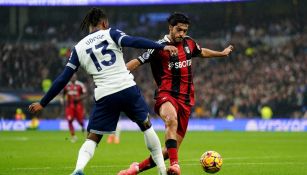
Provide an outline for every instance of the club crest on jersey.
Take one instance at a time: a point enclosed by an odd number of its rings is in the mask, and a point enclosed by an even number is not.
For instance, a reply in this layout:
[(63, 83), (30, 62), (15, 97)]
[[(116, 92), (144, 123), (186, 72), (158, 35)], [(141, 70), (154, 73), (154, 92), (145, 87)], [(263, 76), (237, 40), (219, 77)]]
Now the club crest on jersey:
[(145, 52), (140, 56), (137, 58), (143, 63), (145, 63), (147, 59), (148, 60), (150, 56), (151, 55), (147, 52)]
[(144, 52), (142, 56), (144, 60), (145, 60), (149, 59), (150, 55), (148, 52)]
[(186, 53), (189, 54), (190, 54), (190, 50), (189, 47), (184, 47)]

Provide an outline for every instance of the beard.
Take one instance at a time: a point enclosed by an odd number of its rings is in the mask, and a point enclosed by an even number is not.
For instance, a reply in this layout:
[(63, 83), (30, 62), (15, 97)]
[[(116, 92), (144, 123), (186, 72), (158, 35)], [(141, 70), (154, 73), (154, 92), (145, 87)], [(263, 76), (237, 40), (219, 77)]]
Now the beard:
[(177, 37), (177, 39), (176, 37), (174, 41), (176, 42), (176, 43), (184, 41), (183, 40), (183, 38), (181, 37)]

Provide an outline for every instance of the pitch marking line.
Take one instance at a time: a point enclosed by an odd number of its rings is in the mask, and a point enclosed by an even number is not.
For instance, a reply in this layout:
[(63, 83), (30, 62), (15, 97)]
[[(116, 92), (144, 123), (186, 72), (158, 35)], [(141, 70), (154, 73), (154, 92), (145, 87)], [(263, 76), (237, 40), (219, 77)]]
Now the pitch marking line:
[[(228, 163), (225, 165), (230, 166), (234, 166), (251, 165), (307, 165), (307, 162), (247, 162), (243, 163)], [(55, 167), (53, 168), (51, 167), (32, 167), (30, 168), (15, 168), (11, 169), (14, 171), (25, 170), (31, 171), (42, 170), (54, 169)], [(88, 166), (91, 168), (117, 168), (127, 166), (127, 164), (123, 165), (96, 165)], [(179, 165), (188, 166), (200, 166), (200, 164), (198, 163), (182, 163)], [(69, 169), (73, 170), (75, 168), (73, 167), (56, 167), (57, 169)]]

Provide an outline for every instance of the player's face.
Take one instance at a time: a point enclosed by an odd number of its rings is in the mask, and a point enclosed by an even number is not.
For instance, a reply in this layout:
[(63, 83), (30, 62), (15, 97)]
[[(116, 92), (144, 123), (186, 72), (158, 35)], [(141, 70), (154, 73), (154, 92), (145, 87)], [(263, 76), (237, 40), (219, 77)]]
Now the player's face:
[(170, 26), (170, 34), (171, 38), (173, 41), (174, 42), (182, 42), (183, 38), (186, 36), (188, 29), (189, 25), (188, 24), (178, 23), (178, 24), (174, 26)]

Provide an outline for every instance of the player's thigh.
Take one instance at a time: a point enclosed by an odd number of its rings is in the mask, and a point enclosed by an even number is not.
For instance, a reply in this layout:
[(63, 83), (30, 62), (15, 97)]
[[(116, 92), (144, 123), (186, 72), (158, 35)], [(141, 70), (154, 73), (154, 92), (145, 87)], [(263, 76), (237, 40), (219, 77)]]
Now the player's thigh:
[(171, 119), (169, 118), (176, 119), (177, 119), (177, 111), (174, 105), (169, 101), (164, 102), (160, 107), (159, 110), (159, 114), (161, 118), (165, 121)]
[(66, 120), (70, 121), (74, 119), (74, 112), (73, 108), (69, 107), (66, 107), (65, 110), (65, 116)]
[(149, 110), (148, 106), (145, 101), (145, 100), (137, 86), (132, 86), (134, 87), (129, 88), (124, 92), (123, 97), (124, 99), (122, 100), (124, 104), (122, 106), (122, 111), (133, 121), (138, 123), (142, 123), (147, 119), (149, 114)]
[(117, 97), (118, 94), (113, 94), (108, 96), (107, 96), (95, 102), (95, 105), (92, 113), (90, 117), (88, 126), (87, 131), (93, 133), (98, 134), (109, 133), (115, 131), (119, 118), (120, 113), (119, 104), (118, 106), (119, 101)]
[(80, 123), (81, 120), (82, 122), (84, 118), (84, 108), (82, 106), (78, 106), (78, 108), (76, 110), (76, 115), (75, 115), (77, 119)]

